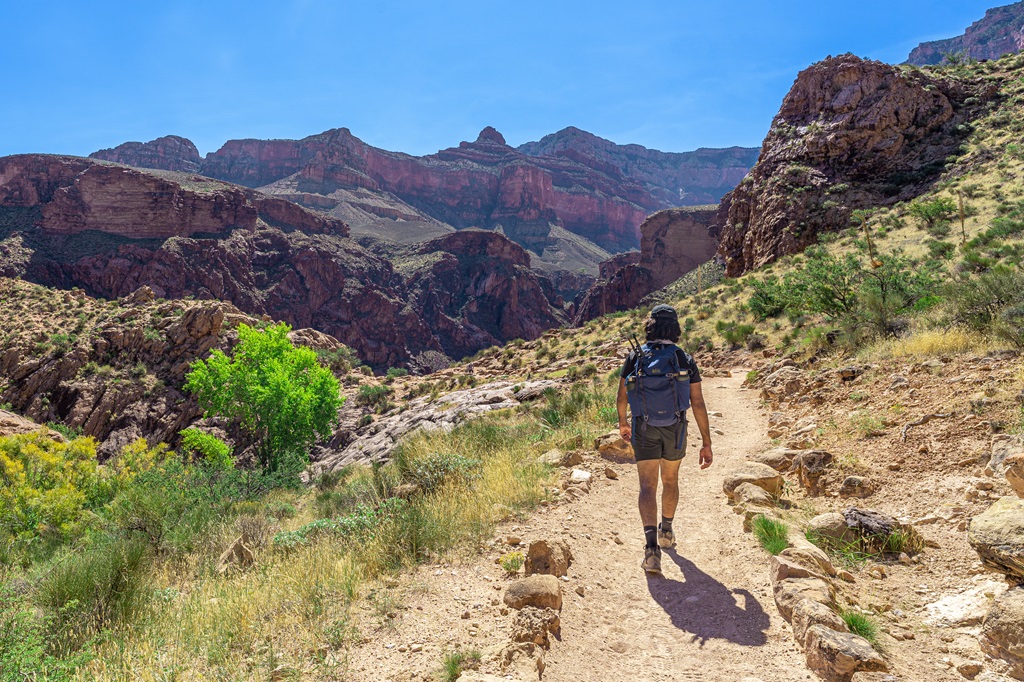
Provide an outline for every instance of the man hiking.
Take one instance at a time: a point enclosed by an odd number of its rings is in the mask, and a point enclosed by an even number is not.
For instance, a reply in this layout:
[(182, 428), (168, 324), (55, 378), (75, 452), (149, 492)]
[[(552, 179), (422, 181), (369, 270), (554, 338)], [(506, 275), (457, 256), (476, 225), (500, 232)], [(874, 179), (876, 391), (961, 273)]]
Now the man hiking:
[[(645, 552), (641, 566), (649, 574), (661, 574), (661, 547), (669, 548), (676, 544), (672, 525), (679, 497), (678, 474), (680, 463), (685, 454), (687, 425), (686, 410), (691, 407), (702, 438), (699, 460), (700, 468), (705, 469), (712, 465), (713, 457), (708, 415), (701, 389), (701, 377), (694, 359), (676, 345), (681, 333), (676, 311), (666, 304), (654, 307), (645, 323), (645, 343), (633, 349), (622, 367), (617, 398), (619, 429), (621, 438), (632, 441), (640, 483), (639, 508), (645, 536)], [(657, 493), (659, 473), (662, 485), (662, 518), (658, 525)], [(632, 413), (632, 424), (627, 418), (627, 405)]]

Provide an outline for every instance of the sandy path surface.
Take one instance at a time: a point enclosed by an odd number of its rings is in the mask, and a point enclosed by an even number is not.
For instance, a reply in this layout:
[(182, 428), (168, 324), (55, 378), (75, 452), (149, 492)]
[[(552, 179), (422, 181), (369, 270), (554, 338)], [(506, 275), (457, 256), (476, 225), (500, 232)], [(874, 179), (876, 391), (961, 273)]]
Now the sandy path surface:
[[(789, 682), (811, 678), (787, 627), (774, 605), (768, 573), (768, 559), (727, 504), (722, 487), (723, 474), (748, 455), (767, 448), (765, 417), (758, 408), (756, 393), (740, 388), (743, 372), (736, 371), (732, 379), (705, 378), (704, 391), (709, 410), (724, 415), (711, 418), (715, 444), (715, 464), (703, 472), (696, 467), (699, 435), (691, 442), (680, 472), (681, 500), (675, 523), (678, 548), (662, 552), (664, 577), (647, 577), (641, 570), (643, 535), (636, 504), (638, 482), (634, 465), (615, 464), (620, 478), (611, 481), (601, 474), (607, 463), (596, 457), (583, 465), (595, 473), (592, 491), (576, 502), (546, 507), (521, 524), (501, 529), (500, 538), (512, 534), (524, 539), (565, 538), (575, 555), (564, 590), (560, 637), (545, 655), (544, 681), (687, 680)], [(398, 625), (381, 630), (352, 654), (350, 671), (355, 679), (393, 680), (436, 679), (444, 651), (472, 647), (484, 651), (484, 672), (499, 673), (487, 656), (507, 643), (512, 614), (501, 614), (502, 588), (508, 584), (492, 561), (509, 548), (498, 544), (491, 554), (465, 565), (423, 567), (413, 578)]]

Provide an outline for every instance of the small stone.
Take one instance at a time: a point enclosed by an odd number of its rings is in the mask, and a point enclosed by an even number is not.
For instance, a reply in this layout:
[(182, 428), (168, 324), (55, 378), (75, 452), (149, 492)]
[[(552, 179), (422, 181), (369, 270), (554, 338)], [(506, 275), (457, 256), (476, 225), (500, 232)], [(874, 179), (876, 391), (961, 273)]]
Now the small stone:
[(510, 546), (517, 546), (522, 544), (522, 539), (517, 536), (512, 535), (507, 537), (506, 544)]
[(584, 597), (585, 595), (585, 589), (583, 585), (578, 585), (575, 589), (575, 591), (579, 596)]
[(461, 615), (461, 619), (466, 620), (467, 620), (471, 617), (471, 613), (467, 610)]
[(410, 650), (413, 653), (418, 653), (422, 651), (423, 651), (423, 645), (419, 643), (415, 643), (411, 645)]
[(966, 661), (956, 666), (957, 672), (959, 672), (964, 678), (972, 680), (980, 674), (983, 669), (983, 665), (980, 661), (969, 660), (971, 661)]
[(579, 469), (573, 469), (570, 476), (570, 481), (573, 483), (589, 483), (592, 477), (591, 473), (587, 471)]
[(620, 537), (616, 536), (612, 539), (616, 543), (614, 544), (620, 545), (624, 544), (622, 539)]
[(605, 477), (611, 480), (616, 480), (619, 476), (615, 470), (610, 467), (606, 467), (604, 471)]

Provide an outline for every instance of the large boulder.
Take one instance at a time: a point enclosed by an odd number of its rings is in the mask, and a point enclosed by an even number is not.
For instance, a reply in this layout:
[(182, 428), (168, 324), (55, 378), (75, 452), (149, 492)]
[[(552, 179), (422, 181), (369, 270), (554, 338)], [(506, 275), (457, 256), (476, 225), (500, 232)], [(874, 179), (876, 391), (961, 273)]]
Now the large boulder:
[(803, 371), (795, 367), (786, 366), (774, 371), (765, 378), (762, 387), (761, 398), (767, 400), (781, 400), (799, 394), (804, 387), (804, 375)]
[(813, 571), (817, 571), (831, 577), (836, 575), (837, 571), (826, 553), (818, 547), (811, 543), (803, 536), (791, 532), (789, 537), (790, 545), (777, 555), (799, 564)]
[(850, 682), (855, 672), (884, 672), (888, 670), (888, 665), (866, 639), (851, 633), (836, 631), (819, 623), (808, 627), (805, 643), (806, 662), (809, 668), (828, 682)]
[(1013, 497), (1003, 497), (994, 503), (988, 510), (972, 519), (968, 531), (968, 540), (985, 565), (1019, 579), (1024, 578), (1024, 499)]
[(834, 458), (831, 453), (821, 450), (810, 450), (802, 453), (794, 459), (793, 466), (797, 472), (800, 484), (804, 488), (811, 494), (815, 495), (821, 492), (820, 480), (832, 463)]
[(814, 517), (809, 521), (806, 530), (806, 535), (811, 538), (820, 538), (828, 542), (850, 542), (856, 538), (856, 533), (850, 529), (843, 514), (836, 512), (828, 512)]
[(768, 465), (752, 462), (745, 462), (724, 477), (723, 490), (730, 499), (735, 499), (735, 491), (742, 483), (750, 483), (765, 490), (769, 495), (778, 496), (782, 491), (784, 484), (784, 479), (777, 471)]
[(1010, 675), (1016, 679), (1024, 679), (1024, 587), (1015, 587), (997, 598), (983, 622), (980, 639), (981, 648), (989, 655), (1006, 661), (1010, 666)]
[(549, 608), (557, 611), (561, 609), (562, 603), (562, 597), (560, 581), (554, 575), (532, 575), (514, 583), (507, 588), (504, 598), (504, 603), (511, 608), (520, 609), (529, 606), (541, 609)]
[(768, 465), (780, 473), (788, 471), (792, 467), (794, 459), (804, 451), (780, 447), (756, 454), (750, 457), (750, 461)]

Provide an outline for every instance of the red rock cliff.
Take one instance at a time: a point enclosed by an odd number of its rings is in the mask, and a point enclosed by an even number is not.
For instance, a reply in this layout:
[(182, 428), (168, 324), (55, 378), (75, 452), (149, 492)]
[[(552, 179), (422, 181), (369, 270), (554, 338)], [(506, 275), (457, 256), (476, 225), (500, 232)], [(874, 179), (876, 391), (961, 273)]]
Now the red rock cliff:
[(169, 135), (147, 142), (128, 142), (111, 149), (100, 150), (90, 154), (90, 158), (115, 162), (136, 167), (195, 173), (200, 171), (202, 159), (194, 143), (183, 137)]
[(846, 228), (853, 209), (884, 205), (914, 197), (938, 177), (948, 156), (956, 153), (966, 133), (962, 123), (978, 116), (997, 89), (988, 84), (963, 82), (846, 55), (821, 61), (800, 73), (765, 138), (759, 161), (740, 185), (724, 199), (717, 219), (722, 228), (719, 253), (726, 261), (728, 274), (732, 277), (815, 243), (820, 232)]
[(1024, 2), (1018, 2), (1010, 5), (987, 10), (983, 18), (971, 25), (963, 35), (948, 39), (922, 43), (910, 53), (907, 63), (922, 66), (942, 63), (946, 55), (960, 53), (975, 60), (997, 59), (1004, 55), (1018, 52), (1024, 49)]

